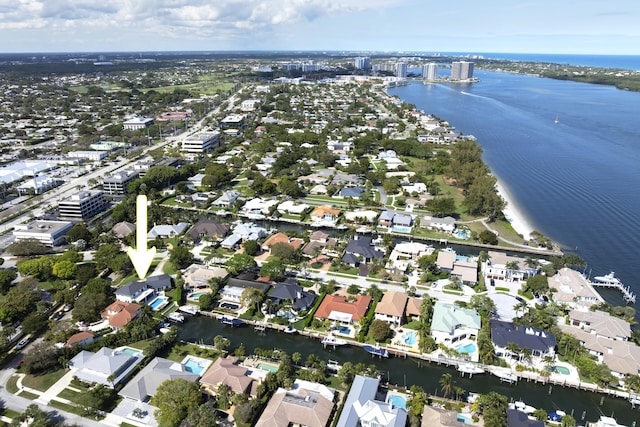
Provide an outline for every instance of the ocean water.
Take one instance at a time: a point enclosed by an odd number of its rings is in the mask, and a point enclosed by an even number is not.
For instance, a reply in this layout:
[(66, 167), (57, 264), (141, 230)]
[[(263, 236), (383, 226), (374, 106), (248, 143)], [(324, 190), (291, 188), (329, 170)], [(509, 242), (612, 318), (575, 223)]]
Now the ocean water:
[(458, 56), (477, 55), (487, 59), (502, 59), (518, 61), (539, 62), (585, 66), (608, 68), (616, 68), (634, 70), (640, 71), (640, 55), (588, 55), (566, 54), (539, 54), (517, 53), (461, 53), (443, 53), (443, 55), (450, 56)]
[[(588, 262), (584, 272), (592, 277), (614, 271), (619, 278), (636, 292), (640, 293), (640, 214), (640, 170), (640, 128), (637, 123), (640, 106), (640, 93), (618, 90), (612, 87), (479, 70), (475, 74), (481, 82), (466, 84), (437, 83), (433, 84), (414, 83), (389, 90), (390, 94), (415, 105), (419, 109), (445, 119), (459, 131), (476, 136), (484, 151), (484, 160), (513, 197), (533, 227), (561, 244), (566, 251), (574, 252)], [(623, 304), (619, 293), (609, 291), (605, 297), (615, 303)]]

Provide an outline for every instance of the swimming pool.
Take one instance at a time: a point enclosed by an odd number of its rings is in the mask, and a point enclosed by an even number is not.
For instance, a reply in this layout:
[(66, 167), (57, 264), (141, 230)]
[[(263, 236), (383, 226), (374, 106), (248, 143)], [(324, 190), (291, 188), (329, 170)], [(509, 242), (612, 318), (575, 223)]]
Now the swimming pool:
[(406, 399), (402, 396), (396, 394), (392, 394), (387, 397), (387, 403), (391, 404), (394, 407), (405, 409), (406, 409)]
[(168, 302), (168, 299), (165, 297), (159, 296), (152, 300), (149, 304), (154, 311), (158, 310)]
[(407, 226), (393, 226), (392, 229), (393, 232), (408, 233), (412, 232), (411, 231), (411, 227)]
[(284, 317), (290, 320), (295, 318), (295, 315), (289, 311), (279, 310), (276, 314), (277, 316)]
[(462, 230), (458, 230), (455, 234), (455, 237), (462, 239), (469, 239), (469, 235), (467, 231)]
[(268, 364), (262, 363), (258, 363), (257, 366), (260, 369), (275, 373), (276, 372), (278, 371), (278, 368), (279, 367)]
[(338, 326), (334, 329), (339, 333), (345, 335), (350, 335), (351, 333), (351, 328), (347, 326), (344, 326), (340, 325), (342, 326)]
[(203, 370), (204, 370), (205, 366), (200, 362), (191, 358), (188, 358), (183, 364), (188, 372), (194, 373), (200, 375)]
[(467, 343), (469, 344), (461, 345), (455, 348), (457, 352), (461, 353), (465, 353), (468, 354), (476, 352), (476, 345), (473, 343)]
[(415, 345), (417, 342), (417, 333), (414, 331), (407, 331), (403, 336), (404, 342), (405, 344), (410, 345)]
[(456, 420), (465, 424), (473, 424), (473, 419), (468, 414), (464, 414), (458, 413), (456, 417)]
[(140, 353), (140, 351), (132, 348), (127, 348), (129, 347), (119, 350), (123, 353), (130, 355), (136, 355)]
[(219, 307), (222, 308), (230, 310), (236, 310), (240, 307), (238, 304), (227, 302), (223, 302), (221, 303), (220, 303)]
[(208, 292), (198, 292), (196, 293), (192, 293), (189, 297), (189, 298), (197, 301), (202, 295), (210, 293)]
[(561, 366), (553, 366), (552, 368), (551, 366), (551, 371), (556, 373), (564, 375), (568, 375), (570, 374), (570, 370), (568, 368)]

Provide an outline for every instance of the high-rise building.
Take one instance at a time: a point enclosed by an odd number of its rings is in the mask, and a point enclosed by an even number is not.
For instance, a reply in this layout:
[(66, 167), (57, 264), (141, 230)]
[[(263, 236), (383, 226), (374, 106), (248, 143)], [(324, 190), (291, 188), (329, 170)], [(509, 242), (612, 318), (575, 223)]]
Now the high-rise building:
[(458, 81), (469, 80), (473, 78), (474, 63), (465, 61), (456, 61), (452, 63), (451, 74), (450, 81)]
[(371, 69), (371, 66), (370, 57), (356, 57), (354, 61), (354, 65), (355, 69)]
[(135, 171), (121, 171), (103, 179), (103, 191), (111, 195), (126, 194), (129, 184), (139, 177), (139, 173)]
[(404, 78), (407, 77), (407, 63), (405, 62), (399, 62), (397, 63), (396, 64), (396, 77)]
[(422, 79), (432, 81), (436, 80), (437, 76), (437, 64), (435, 63), (427, 63), (423, 65), (422, 70)]

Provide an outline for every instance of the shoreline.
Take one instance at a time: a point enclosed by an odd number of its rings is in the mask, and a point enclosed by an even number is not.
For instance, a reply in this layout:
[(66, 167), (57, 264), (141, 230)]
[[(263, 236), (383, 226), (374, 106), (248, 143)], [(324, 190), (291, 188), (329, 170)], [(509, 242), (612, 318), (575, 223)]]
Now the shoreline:
[(499, 196), (506, 202), (506, 206), (502, 211), (504, 215), (516, 232), (522, 235), (525, 240), (529, 240), (531, 234), (535, 229), (530, 223), (528, 219), (519, 206), (514, 201), (506, 186), (498, 179), (496, 185), (496, 189)]

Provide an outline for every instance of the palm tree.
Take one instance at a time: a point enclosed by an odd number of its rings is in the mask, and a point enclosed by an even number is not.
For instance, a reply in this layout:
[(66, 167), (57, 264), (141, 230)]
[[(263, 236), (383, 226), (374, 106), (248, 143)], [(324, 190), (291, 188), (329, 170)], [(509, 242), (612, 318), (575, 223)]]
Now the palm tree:
[(446, 373), (441, 376), (441, 377), (439, 381), (440, 387), (441, 385), (441, 390), (443, 393), (444, 397), (446, 397), (452, 393), (454, 385), (453, 386), (452, 376), (450, 373)]
[(462, 388), (463, 387), (458, 386), (454, 386), (454, 391), (456, 395), (456, 400), (460, 400), (458, 399), (467, 391)]

